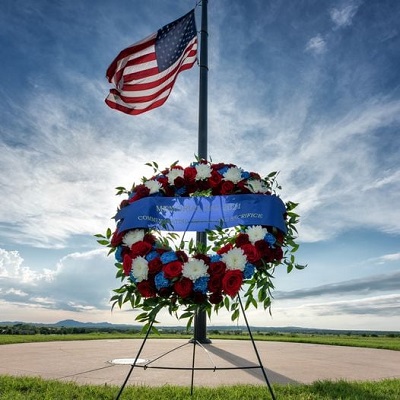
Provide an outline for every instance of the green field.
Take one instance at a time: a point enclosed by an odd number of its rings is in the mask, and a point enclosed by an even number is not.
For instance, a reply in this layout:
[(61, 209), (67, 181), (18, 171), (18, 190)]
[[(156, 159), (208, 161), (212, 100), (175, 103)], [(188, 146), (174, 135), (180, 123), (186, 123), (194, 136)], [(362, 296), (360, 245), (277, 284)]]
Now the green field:
[[(319, 335), (298, 333), (288, 334), (254, 334), (254, 340), (306, 343), (359, 347), (384, 349), (400, 351), (400, 335), (360, 335), (336, 334), (338, 335), (324, 334)], [(14, 335), (0, 335), (0, 345), (18, 343), (54, 341), (79, 340), (120, 339), (142, 339), (144, 336), (140, 334), (116, 333), (103, 333), (68, 334), (63, 335), (57, 334)], [(248, 334), (209, 334), (210, 339), (222, 339), (249, 340)], [(191, 338), (191, 335), (183, 334), (163, 334), (157, 335), (150, 335), (150, 340), (153, 336), (158, 339), (183, 338)]]

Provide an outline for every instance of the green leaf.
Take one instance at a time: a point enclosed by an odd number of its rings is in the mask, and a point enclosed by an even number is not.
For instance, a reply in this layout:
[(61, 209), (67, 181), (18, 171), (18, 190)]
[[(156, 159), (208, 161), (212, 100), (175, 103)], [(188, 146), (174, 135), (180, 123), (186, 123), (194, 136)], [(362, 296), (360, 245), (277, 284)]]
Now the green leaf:
[(192, 312), (186, 312), (182, 314), (181, 314), (179, 318), (180, 319), (188, 318), (193, 317), (194, 313)]
[(232, 313), (231, 320), (234, 321), (239, 318), (239, 313), (240, 315), (239, 309), (237, 309)]

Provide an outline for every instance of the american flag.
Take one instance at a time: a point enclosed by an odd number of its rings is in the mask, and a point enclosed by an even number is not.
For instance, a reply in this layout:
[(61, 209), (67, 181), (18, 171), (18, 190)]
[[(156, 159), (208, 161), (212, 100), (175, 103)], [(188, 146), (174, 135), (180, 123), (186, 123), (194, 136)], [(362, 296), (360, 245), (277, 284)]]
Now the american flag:
[(108, 68), (106, 74), (108, 81), (115, 86), (110, 92), (105, 101), (109, 107), (132, 115), (140, 114), (160, 106), (164, 104), (173, 88), (174, 84), (179, 73), (184, 70), (189, 69), (193, 66), (197, 58), (197, 34), (195, 22), (194, 9), (182, 17), (166, 25), (148, 37), (121, 51)]

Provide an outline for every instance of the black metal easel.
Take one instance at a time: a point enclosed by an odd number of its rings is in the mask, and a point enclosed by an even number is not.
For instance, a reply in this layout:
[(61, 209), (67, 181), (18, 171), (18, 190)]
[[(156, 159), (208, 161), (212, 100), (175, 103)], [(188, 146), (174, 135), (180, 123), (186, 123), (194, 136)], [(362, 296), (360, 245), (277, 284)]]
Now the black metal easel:
[[(150, 332), (151, 332), (155, 317), (151, 320), (145, 336), (132, 365), (123, 383), (115, 400), (119, 400), (122, 393), (135, 367), (145, 368), (145, 370), (150, 368), (157, 369), (186, 370), (191, 370), (191, 379), (190, 394), (193, 395), (194, 381), (194, 375), (196, 370), (209, 370), (214, 372), (219, 370), (250, 369), (261, 369), (262, 373), (270, 394), (272, 400), (276, 400), (276, 398), (266, 373), (248, 322), (241, 298), (238, 296), (240, 306), (251, 341), (254, 350), (259, 364), (255, 366), (222, 367), (217, 367), (213, 361), (207, 349), (198, 341), (194, 339), (164, 353), (143, 365), (137, 365), (137, 361), (141, 354)], [(192, 358), (192, 365), (190, 368), (186, 367), (172, 367), (152, 366), (151, 364), (169, 354), (188, 345), (193, 345)], [(201, 349), (206, 352), (210, 360), (212, 367), (196, 367), (195, 363), (196, 357), (196, 346), (200, 346)]]

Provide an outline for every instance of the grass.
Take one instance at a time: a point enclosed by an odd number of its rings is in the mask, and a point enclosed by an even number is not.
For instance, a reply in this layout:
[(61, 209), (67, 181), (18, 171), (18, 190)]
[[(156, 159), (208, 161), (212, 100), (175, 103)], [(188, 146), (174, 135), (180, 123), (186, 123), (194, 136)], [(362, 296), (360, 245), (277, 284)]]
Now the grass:
[[(321, 381), (306, 385), (286, 385), (274, 384), (273, 389), (277, 400), (400, 400), (400, 379), (387, 379), (377, 382)], [(115, 399), (120, 388), (115, 386), (81, 385), (37, 378), (0, 376), (0, 400), (98, 400)], [(272, 399), (267, 386), (249, 385), (234, 385), (215, 388), (195, 387), (191, 396), (189, 387), (168, 386), (158, 387), (136, 386), (126, 386), (119, 400), (129, 399), (142, 400), (162, 400), (167, 399), (186, 400), (245, 400)], [(400, 337), (392, 336), (334, 335), (286, 334), (255, 334), (254, 339), (259, 340), (279, 341), (376, 348), (400, 351)], [(143, 335), (122, 333), (84, 333), (86, 334), (48, 335), (0, 335), (0, 345), (19, 343), (54, 341), (78, 340), (117, 339), (143, 339)], [(233, 335), (223, 334), (209, 335), (210, 339), (249, 339), (248, 334)], [(192, 335), (180, 334), (150, 335), (158, 339), (181, 338), (190, 338)]]
[[(321, 381), (308, 385), (273, 385), (273, 390), (277, 400), (399, 400), (400, 390), (400, 380), (391, 379), (374, 382)], [(0, 376), (0, 399), (5, 400), (108, 400), (115, 399), (119, 391), (119, 387), (109, 386), (77, 385), (73, 383), (66, 383), (38, 378)], [(166, 386), (162, 387), (127, 386), (122, 393), (120, 400), (128, 399), (143, 400), (162, 400), (166, 399), (183, 400), (228, 400), (246, 400), (271, 399), (271, 394), (266, 386), (244, 385), (213, 388), (195, 387), (191, 396), (189, 387)]]
[[(343, 334), (333, 335), (324, 334), (320, 335), (304, 334), (272, 334), (264, 335), (254, 334), (254, 340), (288, 342), (307, 343), (359, 347), (373, 348), (400, 351), (400, 336), (374, 335), (376, 336), (350, 335)], [(143, 339), (143, 335), (138, 334), (118, 333), (86, 333), (84, 334), (70, 334), (62, 335), (58, 334), (42, 335), (38, 334), (34, 335), (0, 335), (0, 345), (8, 344), (53, 341), (82, 340), (115, 339)], [(212, 339), (228, 339), (226, 340), (238, 339), (249, 340), (248, 334), (233, 335), (225, 334), (212, 335), (208, 336)], [(179, 338), (191, 338), (191, 335), (181, 334), (163, 334), (159, 335), (151, 335), (150, 338), (164, 339)]]

